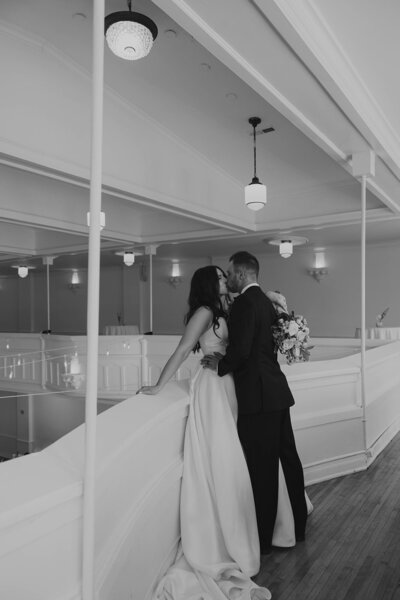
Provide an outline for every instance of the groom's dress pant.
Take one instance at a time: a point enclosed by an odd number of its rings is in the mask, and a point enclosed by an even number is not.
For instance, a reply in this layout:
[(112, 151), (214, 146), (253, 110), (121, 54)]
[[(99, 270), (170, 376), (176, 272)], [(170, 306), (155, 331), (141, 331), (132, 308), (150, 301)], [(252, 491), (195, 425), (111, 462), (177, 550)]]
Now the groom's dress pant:
[(277, 509), (279, 460), (280, 459), (285, 478), (294, 518), (296, 539), (304, 538), (307, 516), (307, 509), (304, 491), (304, 478), (302, 465), (297, 452), (291, 422), (289, 409), (284, 409), (261, 414), (240, 414), (238, 418), (238, 431), (248, 466), (253, 489), (261, 548), (268, 549), (271, 545)]

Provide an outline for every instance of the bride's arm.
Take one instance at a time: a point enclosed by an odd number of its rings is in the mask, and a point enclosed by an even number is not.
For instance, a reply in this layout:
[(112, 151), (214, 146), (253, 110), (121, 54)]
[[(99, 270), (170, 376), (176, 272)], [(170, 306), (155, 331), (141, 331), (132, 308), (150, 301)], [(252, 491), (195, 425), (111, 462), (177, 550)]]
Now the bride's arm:
[(176, 372), (181, 365), (187, 358), (203, 333), (211, 326), (212, 320), (212, 314), (211, 310), (205, 307), (200, 307), (194, 314), (186, 326), (184, 333), (175, 351), (170, 357), (164, 367), (155, 386), (144, 386), (139, 389), (137, 393), (143, 393), (152, 395), (156, 394), (160, 391)]

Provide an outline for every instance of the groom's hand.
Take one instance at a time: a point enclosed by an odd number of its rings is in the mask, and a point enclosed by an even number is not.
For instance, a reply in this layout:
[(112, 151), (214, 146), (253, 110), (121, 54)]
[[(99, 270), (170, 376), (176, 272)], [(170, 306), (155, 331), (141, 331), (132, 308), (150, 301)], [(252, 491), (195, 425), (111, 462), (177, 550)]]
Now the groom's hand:
[(217, 371), (218, 365), (219, 360), (224, 356), (220, 353), (216, 352), (215, 353), (206, 355), (201, 359), (200, 363), (202, 364), (203, 368), (206, 368)]

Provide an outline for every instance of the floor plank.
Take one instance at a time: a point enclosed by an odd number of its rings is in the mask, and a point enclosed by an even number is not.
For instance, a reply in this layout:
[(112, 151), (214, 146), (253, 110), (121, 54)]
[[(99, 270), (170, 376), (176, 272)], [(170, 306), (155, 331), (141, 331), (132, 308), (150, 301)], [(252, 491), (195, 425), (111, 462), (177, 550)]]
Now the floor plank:
[(258, 584), (267, 586), (272, 591), (273, 600), (400, 600), (400, 432), (375, 461), (367, 471), (354, 474), (309, 486), (307, 491), (314, 506), (314, 511), (308, 520), (306, 541), (289, 550), (273, 550), (272, 554), (262, 557), (261, 569), (256, 579)]

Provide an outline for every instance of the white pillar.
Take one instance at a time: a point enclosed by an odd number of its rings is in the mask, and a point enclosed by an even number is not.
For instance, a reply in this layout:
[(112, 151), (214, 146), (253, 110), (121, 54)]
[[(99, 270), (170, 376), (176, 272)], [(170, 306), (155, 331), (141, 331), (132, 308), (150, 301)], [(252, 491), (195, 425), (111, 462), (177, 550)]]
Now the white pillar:
[(87, 370), (85, 413), (85, 461), (83, 491), (82, 583), (82, 600), (94, 600), (94, 538), (95, 508), (96, 441), (97, 396), (98, 348), (99, 296), (100, 262), (100, 226), (102, 171), (103, 111), (104, 45), (104, 0), (97, 0), (92, 3), (94, 12), (93, 19), (93, 63), (92, 108), (91, 165), (89, 247), (88, 264), (87, 332)]
[(366, 300), (366, 199), (367, 177), (375, 175), (375, 154), (370, 150), (365, 152), (352, 155), (352, 166), (353, 176), (361, 178), (361, 321), (360, 325), (361, 329), (361, 391), (363, 432), (364, 440), (364, 447), (366, 454), (368, 451), (368, 445), (366, 423), (366, 316), (365, 312)]
[(43, 264), (46, 265), (46, 287), (47, 309), (47, 330), (50, 331), (51, 329), (51, 320), (50, 297), (50, 279), (49, 266), (53, 265), (53, 261), (55, 257), (52, 256), (42, 257)]
[(158, 245), (150, 245), (145, 247), (145, 254), (149, 255), (149, 331), (153, 332), (153, 265), (152, 258), (156, 253)]
[(149, 328), (150, 332), (153, 332), (153, 270), (152, 255), (150, 252), (149, 257)]
[(49, 265), (47, 262), (46, 269), (46, 286), (47, 306), (47, 329), (49, 332), (51, 328), (50, 325), (50, 292), (49, 271)]
[(365, 295), (366, 297), (366, 183), (367, 179), (366, 175), (363, 175), (361, 181), (361, 255), (361, 392), (363, 416), (363, 421), (364, 443), (365, 449), (367, 452), (366, 412), (366, 316), (365, 312), (366, 300)]

